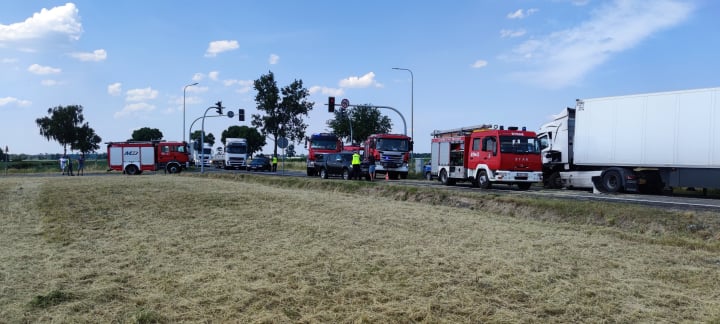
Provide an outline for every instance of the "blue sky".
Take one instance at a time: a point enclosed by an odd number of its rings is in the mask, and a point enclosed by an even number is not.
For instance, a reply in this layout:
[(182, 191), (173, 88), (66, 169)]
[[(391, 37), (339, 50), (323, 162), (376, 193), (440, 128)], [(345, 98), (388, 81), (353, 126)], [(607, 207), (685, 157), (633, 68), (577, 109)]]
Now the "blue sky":
[[(219, 138), (222, 131), (232, 125), (249, 125), (249, 116), (257, 111), (251, 82), (272, 70), (280, 88), (301, 79), (316, 105), (306, 120), (309, 133), (327, 131), (327, 97), (346, 98), (352, 103), (396, 107), (406, 118), (408, 135), (414, 135), (416, 152), (429, 152), (431, 131), (486, 123), (522, 126), (534, 130), (565, 107), (573, 105), (576, 99), (719, 86), (720, 2), (712, 0), (625, 0), (387, 1), (85, 1), (4, 1), (0, 6), (0, 147), (10, 147), (10, 153), (60, 153), (63, 147), (40, 136), (34, 119), (46, 116), (48, 108), (76, 104), (84, 106), (84, 116), (104, 142), (128, 140), (133, 130), (144, 127), (159, 128), (167, 140), (183, 140), (183, 87), (198, 81), (198, 85), (185, 88), (185, 128), (218, 100), (231, 109), (245, 108), (246, 123), (223, 117), (205, 119), (205, 130)], [(392, 119), (395, 133), (403, 133), (403, 122), (394, 111), (381, 110)], [(411, 69), (412, 74), (392, 67)], [(306, 151), (297, 143), (298, 153)]]

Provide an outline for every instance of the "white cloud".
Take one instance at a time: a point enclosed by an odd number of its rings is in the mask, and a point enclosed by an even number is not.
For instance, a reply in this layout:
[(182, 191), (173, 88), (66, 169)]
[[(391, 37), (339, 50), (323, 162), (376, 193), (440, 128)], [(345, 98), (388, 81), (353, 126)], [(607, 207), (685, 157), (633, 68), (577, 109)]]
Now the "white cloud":
[(471, 65), (474, 68), (482, 68), (488, 65), (488, 62), (484, 60), (478, 60)]
[(379, 87), (383, 87), (383, 85), (374, 80), (375, 76), (374, 72), (370, 72), (360, 77), (353, 76), (347, 78), (340, 81), (339, 86), (345, 88), (366, 88), (372, 86)]
[(109, 95), (110, 94), (112, 96), (118, 96), (121, 94), (122, 90), (122, 83), (117, 82), (109, 85), (108, 84), (107, 90)]
[(500, 36), (503, 38), (513, 38), (522, 36), (526, 34), (526, 30), (522, 29), (514, 30), (506, 29), (502, 29), (500, 32)]
[(198, 82), (204, 79), (204, 74), (200, 73), (195, 73), (192, 78), (192, 81), (197, 82)]
[(280, 58), (279, 56), (275, 54), (271, 54), (269, 58), (269, 64), (274, 65), (278, 63)]
[(576, 82), (613, 56), (632, 48), (655, 33), (678, 24), (686, 20), (694, 8), (689, 4), (673, 0), (657, 0), (653, 1), (637, 0), (618, 0), (605, 4), (593, 13), (591, 19), (574, 28), (554, 32), (546, 36), (524, 42), (515, 48), (510, 58), (527, 64), (526, 70), (513, 74), (516, 78), (552, 88), (560, 88)]
[(126, 101), (138, 101), (151, 100), (157, 98), (158, 94), (158, 90), (154, 90), (150, 87), (146, 88), (128, 90), (126, 94)]
[(103, 49), (99, 49), (90, 53), (86, 52), (81, 52), (71, 53), (70, 56), (81, 61), (92, 61), (96, 62), (105, 60), (107, 58), (107, 54), (105, 50)]
[(214, 57), (218, 54), (224, 52), (237, 49), (240, 46), (236, 40), (229, 41), (231, 40), (222, 40), (220, 41), (216, 41), (210, 42), (208, 49), (206, 50), (205, 57)]
[(538, 11), (538, 9), (532, 8), (533, 9), (522, 10), (524, 9), (519, 9), (513, 12), (509, 13), (505, 16), (509, 19), (523, 19), (528, 17)]
[(331, 88), (319, 86), (313, 86), (308, 89), (308, 90), (310, 94), (320, 94), (330, 96), (334, 96), (338, 97), (344, 95), (345, 91), (341, 88)]
[(132, 103), (134, 104), (129, 104), (124, 107), (121, 111), (115, 113), (113, 117), (118, 118), (129, 116), (135, 116), (140, 115), (143, 113), (149, 112), (155, 110), (156, 106), (145, 103)]
[(0, 107), (15, 103), (18, 106), (24, 107), (29, 106), (32, 104), (31, 102), (26, 100), (22, 100), (12, 97), (7, 97), (3, 98), (0, 98)]
[(47, 80), (42, 80), (41, 83), (44, 86), (54, 86), (62, 84), (59, 81), (50, 79), (45, 79)]
[(61, 72), (61, 69), (47, 66), (42, 66), (38, 64), (32, 64), (28, 69), (29, 72), (39, 75), (56, 74)]
[(239, 86), (236, 92), (241, 93), (247, 93), (251, 90), (254, 85), (254, 81), (250, 80), (240, 80), (228, 79), (230, 80), (225, 80), (224, 79), (223, 84), (228, 87), (235, 86)]
[(214, 81), (218, 81), (220, 72), (216, 71), (213, 71), (208, 73), (208, 78)]
[(8, 64), (17, 63), (18, 61), (18, 59), (14, 58), (3, 58), (0, 62), (4, 64)]
[(39, 12), (22, 22), (6, 25), (0, 24), (0, 42), (7, 41), (18, 41), (48, 38), (58, 34), (66, 36), (71, 40), (78, 40), (83, 30), (80, 21), (77, 7), (72, 3), (68, 3), (63, 6), (59, 6), (48, 10), (44, 8)]

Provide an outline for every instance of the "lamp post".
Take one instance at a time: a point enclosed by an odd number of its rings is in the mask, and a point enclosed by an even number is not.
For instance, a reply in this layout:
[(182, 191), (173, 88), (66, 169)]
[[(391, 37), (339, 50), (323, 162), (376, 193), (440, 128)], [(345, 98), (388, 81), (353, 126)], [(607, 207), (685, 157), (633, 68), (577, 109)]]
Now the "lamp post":
[(195, 83), (189, 84), (184, 86), (183, 91), (183, 134), (183, 142), (185, 142), (185, 106), (186, 90), (188, 87), (197, 85), (198, 84), (196, 81)]
[(413, 113), (414, 109), (413, 104), (414, 106), (414, 78), (413, 73), (410, 69), (404, 68), (393, 67), (392, 69), (397, 70), (404, 70), (409, 72), (411, 76), (411, 137), (414, 142), (414, 118)]

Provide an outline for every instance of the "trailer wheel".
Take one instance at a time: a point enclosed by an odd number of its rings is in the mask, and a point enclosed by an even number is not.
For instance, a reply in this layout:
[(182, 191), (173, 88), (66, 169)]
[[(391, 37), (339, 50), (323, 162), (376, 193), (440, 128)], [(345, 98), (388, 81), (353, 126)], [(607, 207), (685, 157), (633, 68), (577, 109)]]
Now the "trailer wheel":
[(328, 179), (328, 175), (327, 170), (323, 168), (324, 169), (321, 169), (320, 173), (320, 177), (323, 179)]
[(483, 170), (484, 171), (479, 171), (477, 176), (476, 179), (478, 186), (482, 189), (490, 189), (491, 187), (491, 183), (485, 171)]
[(602, 184), (605, 189), (608, 193), (615, 193), (621, 190), (622, 182), (622, 178), (620, 172), (613, 170), (607, 170), (602, 176)]
[(133, 164), (129, 164), (125, 169), (125, 173), (129, 175), (134, 175), (139, 174), (138, 171), (139, 171), (137, 167)]

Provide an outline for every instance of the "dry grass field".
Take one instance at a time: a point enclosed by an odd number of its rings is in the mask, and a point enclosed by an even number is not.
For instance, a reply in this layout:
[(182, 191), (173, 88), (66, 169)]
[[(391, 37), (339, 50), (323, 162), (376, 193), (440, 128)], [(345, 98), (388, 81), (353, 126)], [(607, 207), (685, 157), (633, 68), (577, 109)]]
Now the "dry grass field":
[(455, 193), (382, 185), (378, 183), (252, 176), (148, 175), (129, 177), (118, 175), (78, 177), (0, 177), (0, 323), (191, 323), (386, 323), (649, 322), (720, 322), (720, 251), (717, 213), (659, 211), (648, 208), (584, 202), (548, 201), (474, 193)]

